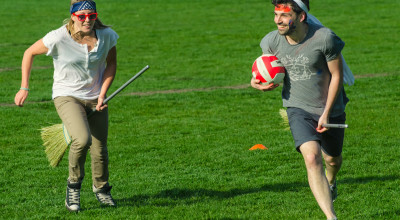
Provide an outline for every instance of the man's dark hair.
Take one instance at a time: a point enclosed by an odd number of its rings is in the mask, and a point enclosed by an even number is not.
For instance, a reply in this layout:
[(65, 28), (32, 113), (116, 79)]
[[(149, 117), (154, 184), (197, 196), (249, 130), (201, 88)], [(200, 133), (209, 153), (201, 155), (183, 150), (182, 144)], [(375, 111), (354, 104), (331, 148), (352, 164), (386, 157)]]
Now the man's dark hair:
[[(292, 10), (297, 14), (299, 14), (303, 11), (297, 4), (297, 3), (292, 0), (271, 0), (272, 4), (276, 6), (276, 5), (281, 4), (290, 4), (292, 6)], [(301, 0), (306, 6), (309, 11), (310, 9), (309, 4), (309, 0)]]

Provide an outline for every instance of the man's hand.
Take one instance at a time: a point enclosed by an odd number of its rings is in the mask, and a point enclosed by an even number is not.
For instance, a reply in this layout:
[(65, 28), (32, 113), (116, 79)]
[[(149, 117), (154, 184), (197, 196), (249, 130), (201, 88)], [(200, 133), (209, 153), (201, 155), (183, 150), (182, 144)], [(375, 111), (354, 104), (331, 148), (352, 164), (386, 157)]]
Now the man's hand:
[(329, 122), (328, 117), (323, 114), (320, 118), (318, 122), (318, 127), (316, 128), (317, 132), (322, 133), (328, 130), (329, 129), (322, 126), (324, 124), (328, 124)]
[(256, 79), (253, 77), (252, 76), (251, 82), (251, 86), (256, 89), (263, 91), (270, 91), (278, 87), (279, 85), (280, 84), (275, 84), (271, 83), (268, 85), (262, 85), (260, 80)]

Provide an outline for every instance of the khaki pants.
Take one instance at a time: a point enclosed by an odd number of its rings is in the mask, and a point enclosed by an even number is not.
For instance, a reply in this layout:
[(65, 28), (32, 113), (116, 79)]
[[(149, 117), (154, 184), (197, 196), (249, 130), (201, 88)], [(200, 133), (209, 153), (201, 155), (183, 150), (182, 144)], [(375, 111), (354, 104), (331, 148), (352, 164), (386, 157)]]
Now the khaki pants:
[(107, 135), (108, 137), (108, 112), (107, 108), (101, 112), (97, 112), (88, 118), (87, 116), (97, 104), (97, 100), (82, 100), (72, 97), (55, 97), (54, 103), (58, 113), (63, 123), (71, 136), (72, 142), (69, 152), (69, 182), (82, 182), (85, 175), (84, 167), (87, 153), (90, 148), (92, 176), (93, 183), (96, 188), (103, 188), (108, 182), (109, 175), (108, 166)]

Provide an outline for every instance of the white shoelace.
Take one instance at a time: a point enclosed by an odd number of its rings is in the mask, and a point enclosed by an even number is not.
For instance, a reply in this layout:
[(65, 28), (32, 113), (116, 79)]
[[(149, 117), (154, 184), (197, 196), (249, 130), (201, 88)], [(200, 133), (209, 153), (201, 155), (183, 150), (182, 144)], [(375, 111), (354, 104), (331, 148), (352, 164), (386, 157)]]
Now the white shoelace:
[(114, 205), (114, 202), (110, 194), (106, 193), (97, 193), (97, 195), (99, 199), (102, 203), (107, 204)]
[(70, 205), (74, 204), (78, 204), (80, 203), (79, 199), (80, 201), (80, 190), (78, 189), (74, 189), (68, 188), (68, 196)]

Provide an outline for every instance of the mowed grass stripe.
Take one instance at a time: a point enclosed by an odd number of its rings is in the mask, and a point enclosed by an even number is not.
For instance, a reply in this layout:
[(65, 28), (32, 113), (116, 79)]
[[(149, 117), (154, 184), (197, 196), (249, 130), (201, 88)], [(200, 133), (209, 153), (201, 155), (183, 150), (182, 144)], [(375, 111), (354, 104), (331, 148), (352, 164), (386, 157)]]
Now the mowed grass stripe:
[[(231, 89), (235, 90), (240, 89), (244, 89), (250, 87), (250, 86), (249, 82), (248, 84), (237, 85), (231, 86), (212, 87), (206, 88), (190, 88), (184, 89), (162, 90), (158, 91), (138, 92), (133, 92), (126, 94), (119, 94), (119, 96), (147, 96), (157, 94), (174, 94), (178, 93), (199, 92), (209, 92), (217, 90), (226, 89)], [(381, 74), (372, 74), (358, 75), (354, 75), (355, 79), (365, 78), (369, 78), (384, 77), (389, 76), (392, 74), (383, 73), (379, 73)], [(27, 101), (26, 104), (41, 103), (47, 103), (52, 101), (50, 100), (46, 100), (44, 101)], [(0, 106), (8, 106), (10, 107), (15, 105), (11, 103), (10, 103), (0, 103)]]

